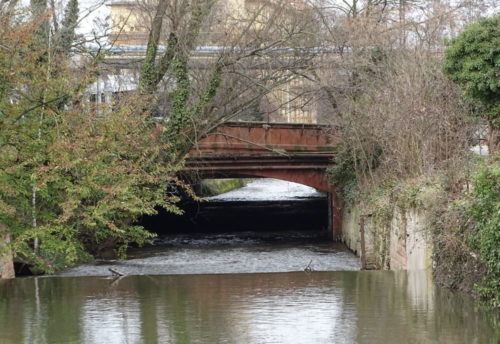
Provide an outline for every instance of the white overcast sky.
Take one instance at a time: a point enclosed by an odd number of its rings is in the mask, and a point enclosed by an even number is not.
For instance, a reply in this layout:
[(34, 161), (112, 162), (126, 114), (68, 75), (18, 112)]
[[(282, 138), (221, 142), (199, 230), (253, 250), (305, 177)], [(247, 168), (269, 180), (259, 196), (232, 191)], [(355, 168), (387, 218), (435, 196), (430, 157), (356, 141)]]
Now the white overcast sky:
[(93, 28), (100, 27), (99, 23), (104, 23), (109, 15), (109, 8), (106, 4), (110, 3), (110, 0), (79, 0), (80, 15), (82, 19), (81, 23), (78, 29), (79, 33), (87, 35), (91, 33)]
[[(87, 35), (91, 34), (93, 28), (97, 28), (102, 27), (102, 23), (106, 22), (106, 18), (108, 18), (110, 12), (109, 7), (105, 4), (109, 4), (112, 0), (79, 0), (80, 16), (84, 17), (77, 31), (82, 34)], [(500, 9), (500, 0), (475, 0), (480, 3), (484, 1), (484, 3), (490, 5), (490, 10), (485, 15), (491, 15), (498, 12)], [(338, 2), (343, 0), (330, 0), (333, 2)], [(67, 0), (60, 0), (61, 2), (66, 3)], [(96, 23), (100, 21), (100, 24)]]

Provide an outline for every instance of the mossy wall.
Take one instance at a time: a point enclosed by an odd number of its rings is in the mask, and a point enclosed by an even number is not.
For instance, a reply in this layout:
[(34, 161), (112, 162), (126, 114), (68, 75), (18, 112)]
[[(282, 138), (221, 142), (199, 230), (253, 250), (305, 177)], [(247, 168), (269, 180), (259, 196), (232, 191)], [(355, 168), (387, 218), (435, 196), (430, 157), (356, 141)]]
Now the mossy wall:
[(342, 227), (342, 241), (359, 256), (361, 256), (361, 223), (364, 222), (365, 252), (366, 269), (414, 270), (426, 270), (432, 268), (432, 245), (429, 231), (427, 227), (427, 213), (423, 210), (416, 208), (402, 209), (398, 207), (394, 208), (392, 216), (389, 220), (369, 214), (363, 214), (358, 205), (351, 205), (344, 208)]

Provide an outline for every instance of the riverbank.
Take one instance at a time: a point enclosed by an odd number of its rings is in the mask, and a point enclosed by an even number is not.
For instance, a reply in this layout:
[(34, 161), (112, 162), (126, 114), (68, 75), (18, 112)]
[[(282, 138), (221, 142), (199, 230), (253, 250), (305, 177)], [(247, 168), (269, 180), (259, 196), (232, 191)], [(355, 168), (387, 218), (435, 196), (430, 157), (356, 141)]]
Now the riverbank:
[(361, 258), (363, 268), (368, 269), (413, 270), (425, 269), (432, 270), (435, 282), (439, 285), (454, 290), (470, 294), (494, 307), (500, 307), (500, 272), (497, 253), (500, 242), (499, 229), (500, 181), (500, 168), (498, 156), (472, 160), (452, 178), (442, 173), (375, 186), (357, 195), (344, 204), (343, 221), (343, 242)]

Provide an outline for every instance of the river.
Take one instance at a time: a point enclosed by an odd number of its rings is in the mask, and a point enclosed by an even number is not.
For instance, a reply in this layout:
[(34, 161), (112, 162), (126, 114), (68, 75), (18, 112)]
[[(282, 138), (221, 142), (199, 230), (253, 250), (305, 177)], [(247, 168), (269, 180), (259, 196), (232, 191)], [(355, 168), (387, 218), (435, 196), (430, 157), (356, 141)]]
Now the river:
[[(330, 242), (323, 224), (315, 219), (302, 221), (292, 218), (292, 223), (283, 223), (293, 209), (300, 208), (301, 216), (312, 217), (311, 210), (303, 210), (310, 201), (316, 207), (324, 195), (306, 187), (269, 180), (258, 180), (243, 189), (212, 198), (196, 212), (196, 219), (224, 230), (197, 231), (181, 233), (174, 226), (161, 230), (155, 246), (131, 249), (128, 260), (102, 260), (70, 269), (55, 276), (21, 278), (0, 282), (0, 343), (106, 343), (374, 343), (499, 343), (498, 314), (481, 310), (469, 297), (434, 287), (428, 272), (360, 271), (359, 259), (341, 245)], [(259, 221), (275, 228), (248, 230), (248, 224), (259, 225)], [(231, 216), (231, 223), (225, 226), (219, 214)], [(111, 276), (110, 268), (126, 275), (122, 277)], [(262, 204), (266, 204), (267, 216), (262, 211)], [(217, 221), (207, 215), (216, 213)]]

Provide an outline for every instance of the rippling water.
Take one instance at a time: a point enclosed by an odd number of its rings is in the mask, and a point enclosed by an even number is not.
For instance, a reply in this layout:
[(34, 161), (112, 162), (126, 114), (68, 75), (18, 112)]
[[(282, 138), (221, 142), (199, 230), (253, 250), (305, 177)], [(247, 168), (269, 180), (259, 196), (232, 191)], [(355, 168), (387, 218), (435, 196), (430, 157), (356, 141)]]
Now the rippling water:
[(156, 246), (147, 248), (132, 250), (129, 255), (129, 259), (121, 261), (117, 260), (101, 261), (97, 264), (81, 265), (63, 272), (60, 276), (110, 276), (110, 268), (128, 275), (191, 274), (286, 272), (303, 271), (307, 266), (318, 271), (328, 271), (359, 270), (360, 266), (359, 259), (340, 244), (328, 242), (324, 235), (313, 232), (292, 232), (283, 231), (274, 233), (258, 234), (250, 232), (246, 233), (181, 235), (163, 237), (159, 239)]
[(415, 273), (379, 271), (349, 271), (345, 272), (302, 272), (280, 273), (144, 276), (130, 276), (117, 279), (101, 277), (72, 277), (28, 278), (0, 282), (0, 343), (5, 344), (30, 343), (86, 343), (90, 344), (139, 343), (295, 343), (299, 344), (340, 343), (381, 344), (422, 343), (499, 343), (500, 335), (490, 315), (477, 309), (469, 298), (434, 288), (424, 273)]

